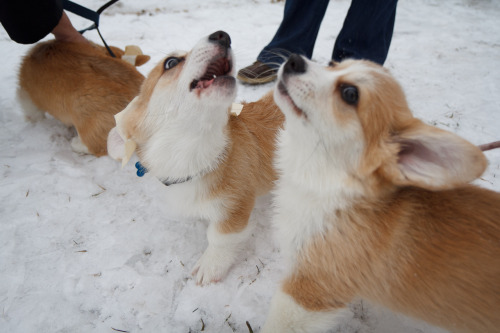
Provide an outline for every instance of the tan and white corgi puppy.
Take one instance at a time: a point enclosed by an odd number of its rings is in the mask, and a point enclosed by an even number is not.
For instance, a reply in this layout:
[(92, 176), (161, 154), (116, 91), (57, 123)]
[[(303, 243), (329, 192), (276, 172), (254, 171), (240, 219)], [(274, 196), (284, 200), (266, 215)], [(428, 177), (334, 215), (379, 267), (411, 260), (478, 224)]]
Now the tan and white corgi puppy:
[(484, 172), (487, 162), (480, 149), (456, 135), (425, 124), (412, 116), (401, 87), (385, 68), (370, 62), (350, 60), (325, 68), (294, 54), (280, 69), (274, 99), (287, 118), (279, 135), (276, 163), (280, 176), (275, 189), (276, 223), (283, 254), (289, 259), (289, 270), (272, 300), (270, 311), (262, 332), (322, 332), (333, 328), (342, 311), (352, 299), (362, 298), (456, 332), (500, 332), (500, 194), (468, 184)]
[(107, 139), (110, 129), (114, 127), (114, 115), (122, 110), (139, 92), (144, 76), (134, 67), (141, 65), (149, 60), (149, 56), (143, 55), (138, 47), (127, 47), (125, 52), (119, 48), (110, 47), (117, 58), (111, 57), (106, 49), (93, 43), (71, 43), (52, 40), (35, 45), (24, 58), (20, 66), (18, 96), (27, 118), (34, 121), (43, 117), (45, 111), (65, 124), (76, 128), (78, 135), (71, 142), (73, 150), (80, 153), (89, 153), (98, 156), (106, 155)]
[(275, 137), (284, 119), (270, 92), (257, 102), (244, 104), (240, 115), (231, 114), (230, 110), (236, 95), (236, 84), (233, 72), (233, 58), (229, 35), (221, 30), (201, 39), (190, 52), (176, 52), (169, 55), (153, 69), (146, 79), (139, 94), (117, 118), (117, 127), (110, 132), (108, 146), (111, 156), (120, 159), (124, 158), (124, 145), (129, 142), (136, 144), (139, 160), (138, 175), (142, 175), (145, 170), (165, 184), (164, 190), (166, 203), (170, 211), (184, 217), (205, 219), (210, 222), (207, 233), (208, 247), (195, 266), (193, 272), (199, 285), (221, 280), (244, 248), (252, 230), (248, 222), (257, 196), (267, 193), (271, 188), (276, 177), (272, 164), (275, 148)]

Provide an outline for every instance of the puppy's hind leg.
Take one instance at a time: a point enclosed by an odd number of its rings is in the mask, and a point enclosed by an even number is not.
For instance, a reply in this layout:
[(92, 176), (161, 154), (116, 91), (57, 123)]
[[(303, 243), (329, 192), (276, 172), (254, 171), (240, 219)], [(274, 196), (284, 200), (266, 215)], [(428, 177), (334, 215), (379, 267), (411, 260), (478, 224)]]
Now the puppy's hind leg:
[(280, 288), (273, 296), (269, 313), (265, 324), (260, 333), (316, 333), (325, 332), (333, 328), (338, 318), (344, 314), (346, 309), (316, 311), (311, 311), (306, 309), (296, 302), (292, 296), (286, 293)]
[(45, 118), (45, 113), (36, 106), (32, 101), (28, 93), (24, 88), (18, 87), (17, 90), (17, 97), (22, 107), (22, 109), (26, 119), (31, 122), (36, 122)]
[(90, 152), (87, 146), (81, 141), (80, 136), (78, 133), (77, 136), (73, 137), (71, 140), (71, 146), (73, 151), (80, 154), (90, 154)]
[(73, 121), (79, 136), (74, 138), (71, 143), (73, 150), (76, 152), (88, 154), (92, 154), (99, 157), (107, 154), (107, 141), (109, 132), (114, 126), (114, 118), (112, 113), (100, 112), (93, 112), (89, 110), (79, 110), (80, 117), (74, 117)]

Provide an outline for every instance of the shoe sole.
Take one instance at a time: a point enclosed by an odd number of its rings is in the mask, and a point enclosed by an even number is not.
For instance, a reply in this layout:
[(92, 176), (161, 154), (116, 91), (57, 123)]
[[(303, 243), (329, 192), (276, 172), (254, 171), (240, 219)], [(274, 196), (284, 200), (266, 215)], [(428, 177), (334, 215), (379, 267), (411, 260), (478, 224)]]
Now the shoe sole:
[(249, 78), (238, 74), (237, 77), (237, 79), (244, 83), (255, 85), (267, 83), (274, 81), (277, 77), (277, 75), (273, 75), (260, 78)]

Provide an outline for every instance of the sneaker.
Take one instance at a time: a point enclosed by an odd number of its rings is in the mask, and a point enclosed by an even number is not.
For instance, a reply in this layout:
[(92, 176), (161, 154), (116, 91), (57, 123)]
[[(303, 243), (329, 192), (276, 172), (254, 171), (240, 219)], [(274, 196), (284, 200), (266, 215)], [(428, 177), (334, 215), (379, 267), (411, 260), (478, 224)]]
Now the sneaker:
[(277, 69), (274, 69), (261, 62), (257, 61), (251, 65), (241, 69), (237, 74), (237, 78), (244, 83), (251, 84), (262, 84), (270, 82), (275, 80), (277, 76)]

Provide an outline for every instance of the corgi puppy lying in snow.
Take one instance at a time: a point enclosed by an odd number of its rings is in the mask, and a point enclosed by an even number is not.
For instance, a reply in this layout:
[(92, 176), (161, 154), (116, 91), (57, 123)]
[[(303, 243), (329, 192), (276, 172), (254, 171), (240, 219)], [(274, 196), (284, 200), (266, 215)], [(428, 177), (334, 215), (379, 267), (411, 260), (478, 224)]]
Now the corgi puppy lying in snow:
[(247, 224), (257, 196), (267, 193), (271, 188), (276, 177), (272, 164), (275, 147), (275, 137), (284, 120), (283, 115), (273, 101), (272, 92), (256, 102), (245, 104), (239, 116), (230, 114), (231, 105), (236, 95), (236, 85), (233, 73), (233, 59), (229, 35), (221, 30), (204, 38), (189, 52), (177, 52), (170, 55), (153, 69), (146, 79), (139, 94), (119, 116), (116, 127), (109, 133), (108, 148), (111, 156), (117, 159), (124, 159), (124, 144), (133, 141), (137, 146), (137, 153), (140, 163), (138, 176), (144, 169), (165, 184), (164, 191), (169, 207), (181, 216), (206, 219), (210, 222), (207, 233), (208, 247), (195, 266), (193, 272), (199, 285), (220, 281), (234, 262), (251, 234), (251, 227)]
[(35, 45), (24, 58), (20, 67), (18, 96), (27, 118), (34, 121), (43, 117), (45, 111), (68, 126), (74, 126), (79, 134), (71, 142), (73, 150), (80, 153), (89, 153), (98, 156), (106, 155), (107, 139), (110, 129), (114, 127), (114, 115), (122, 110), (138, 93), (144, 78), (135, 67), (143, 64), (149, 60), (149, 56), (143, 55), (138, 47), (127, 47), (125, 52), (119, 48), (110, 47), (117, 58), (111, 57), (106, 49), (93, 43), (71, 43), (52, 40)]
[(294, 54), (280, 69), (274, 98), (286, 117), (283, 131), (279, 133), (276, 163), (280, 176), (275, 188), (276, 222), (284, 255), (290, 260), (287, 274), (272, 300), (270, 312), (262, 332), (322, 332), (333, 327), (342, 309), (355, 298), (364, 298), (399, 312), (422, 319), (455, 332), (500, 332), (500, 194), (468, 184), (484, 172), (487, 162), (480, 149), (456, 135), (428, 125), (413, 117), (401, 88), (387, 70), (371, 62), (350, 60), (325, 68)]

